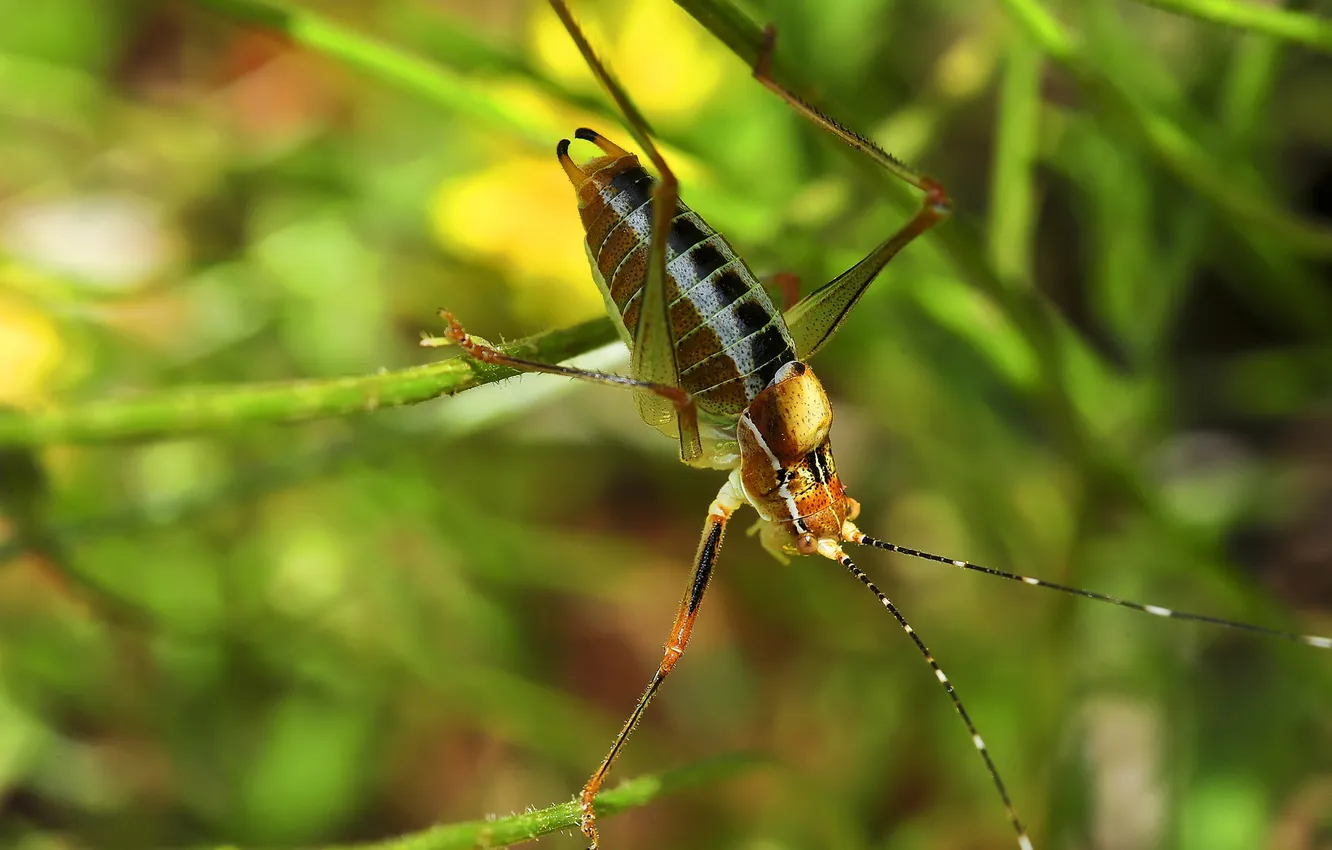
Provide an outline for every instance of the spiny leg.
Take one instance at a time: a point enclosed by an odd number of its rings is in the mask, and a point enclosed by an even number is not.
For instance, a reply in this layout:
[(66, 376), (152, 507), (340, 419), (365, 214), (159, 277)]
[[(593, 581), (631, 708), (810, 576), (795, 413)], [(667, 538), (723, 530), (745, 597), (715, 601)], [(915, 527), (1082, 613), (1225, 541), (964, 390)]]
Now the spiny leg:
[(934, 658), (926, 645), (896, 606), (842, 550), (834, 541), (820, 541), (818, 553), (842, 565), (869, 590), (876, 596), (881, 604), (888, 610), (911, 639), (934, 673), (936, 678), (948, 694), (957, 713), (969, 732), (972, 742), (982, 759), (1006, 810), (1017, 837), (1021, 850), (1032, 850), (1032, 844), (1019, 817), (998, 771), (984, 743), (953, 685)]
[(1322, 636), (1301, 634), (1200, 614), (1177, 611), (1169, 608), (1126, 600), (1109, 595), (1008, 572), (901, 546), (869, 536), (851, 526), (847, 539), (852, 542), (981, 573), (1031, 586), (1046, 588), (1093, 600), (1107, 603), (1164, 618), (1203, 623), (1275, 637), (1323, 649), (1332, 649), (1332, 638)]
[(951, 204), (943, 186), (931, 178), (913, 170), (866, 138), (840, 124), (783, 86), (771, 76), (771, 61), (775, 47), (776, 29), (770, 24), (765, 30), (765, 41), (753, 70), (754, 77), (812, 122), (864, 154), (893, 175), (925, 193), (924, 205), (906, 224), (875, 248), (860, 262), (806, 297), (787, 313), (786, 320), (796, 342), (800, 359), (808, 359), (831, 338), (869, 285), (895, 255), (913, 240), (947, 217), (951, 211)]
[(608, 385), (640, 390), (652, 393), (673, 405), (683, 416), (694, 411), (694, 403), (689, 393), (679, 387), (664, 385), (625, 376), (518, 358), (483, 342), (468, 333), (449, 311), (441, 309), (438, 314), (448, 323), (444, 337), (425, 337), (420, 344), (424, 347), (439, 347), (456, 343), (473, 359), (526, 372), (536, 372), (552, 374)]
[[(652, 227), (648, 258), (648, 273), (643, 288), (631, 362), (631, 372), (634, 377), (656, 384), (679, 386), (679, 370), (666, 285), (666, 243), (678, 204), (678, 181), (652, 140), (648, 123), (594, 51), (563, 0), (550, 0), (551, 5), (596, 77), (622, 113), (627, 127), (642, 151), (646, 153), (658, 172), (658, 179), (652, 195)], [(702, 455), (702, 449), (697, 417), (692, 408), (686, 414), (665, 407), (654, 396), (641, 394), (637, 398), (640, 416), (651, 424), (659, 424), (672, 414), (677, 416), (681, 458), (689, 463)], [(580, 129), (578, 136), (598, 144), (599, 135)]]
[(617, 736), (609, 752), (583, 788), (580, 799), (583, 832), (591, 842), (589, 850), (596, 850), (599, 843), (594, 807), (595, 798), (625, 743), (639, 722), (647, 706), (685, 651), (698, 610), (711, 577), (722, 542), (725, 528), (730, 516), (744, 504), (743, 497), (728, 480), (712, 504), (695, 559), (695, 565), (665, 646), (665, 654), (651, 681)]
[(753, 69), (754, 78), (775, 93), (813, 123), (826, 130), (867, 155), (877, 163), (906, 183), (925, 192), (928, 200), (944, 203), (945, 207), (941, 212), (946, 215), (948, 211), (946, 194), (942, 186), (931, 178), (914, 170), (864, 137), (839, 123), (786, 88), (772, 77), (772, 59), (776, 44), (776, 27), (770, 23), (764, 29), (764, 42)]

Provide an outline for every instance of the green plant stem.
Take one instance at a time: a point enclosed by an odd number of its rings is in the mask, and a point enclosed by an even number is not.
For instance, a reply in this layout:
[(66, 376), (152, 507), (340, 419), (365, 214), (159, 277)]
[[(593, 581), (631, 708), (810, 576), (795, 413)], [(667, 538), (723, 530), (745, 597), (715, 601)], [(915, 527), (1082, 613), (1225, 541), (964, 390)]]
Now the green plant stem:
[[(1223, 142), (1229, 156), (1249, 162), (1261, 159), (1260, 129), (1263, 125), (1272, 90), (1277, 80), (1285, 45), (1279, 40), (1259, 35), (1248, 35), (1239, 39), (1228, 60), (1218, 104)], [(1171, 246), (1161, 263), (1163, 279), (1177, 282), (1169, 287), (1175, 293), (1173, 313), (1184, 300), (1184, 286), (1200, 262), (1206, 262), (1201, 255), (1206, 233), (1215, 225), (1214, 211), (1198, 197), (1189, 197), (1182, 202), (1174, 215), (1176, 222)], [(1281, 296), (1280, 303), (1293, 303), (1298, 308), (1307, 301), (1301, 294), (1316, 285), (1292, 282), (1309, 273), (1296, 261), (1271, 248), (1259, 252), (1258, 262), (1268, 264), (1260, 278), (1267, 284), (1256, 293), (1250, 288), (1241, 296), (1269, 293)], [(1163, 376), (1179, 373), (1173, 364), (1158, 362), (1156, 371)], [(1159, 360), (1170, 360), (1165, 345), (1158, 345), (1152, 355)]]
[(1263, 34), (1332, 53), (1332, 20), (1309, 14), (1304, 14), (1264, 3), (1229, 0), (1136, 0), (1141, 4), (1250, 32)]
[[(501, 847), (532, 840), (551, 833), (577, 829), (581, 818), (578, 803), (571, 801), (532, 811), (501, 818), (437, 826), (415, 833), (383, 841), (325, 847), (318, 850), (463, 850)], [(721, 756), (658, 774), (636, 777), (597, 795), (597, 813), (601, 819), (649, 803), (660, 797), (695, 787), (717, 783), (759, 765), (761, 761), (756, 755), (740, 753)]]
[(1130, 132), (1172, 173), (1231, 217), (1236, 227), (1249, 234), (1258, 229), (1279, 240), (1287, 250), (1314, 258), (1332, 258), (1332, 228), (1303, 218), (1280, 207), (1257, 186), (1250, 170), (1231, 162), (1223, 162), (1167, 116), (1128, 94), (1084, 55), (1061, 23), (1037, 0), (1001, 0), (1011, 17), (1027, 31), (1030, 38), (1076, 77), (1086, 93), (1108, 120)]
[[(294, 422), (418, 403), (516, 375), (511, 369), (478, 363), (460, 355), (440, 362), (375, 374), (343, 378), (209, 387), (22, 413), (0, 412), (0, 445), (103, 442), (121, 439), (204, 431), (250, 423)], [(541, 334), (500, 348), (517, 356), (551, 362), (560, 362), (616, 340), (617, 336), (608, 318)]]
[(1000, 91), (999, 120), (991, 188), (991, 213), (988, 217), (988, 241), (990, 258), (999, 274), (1018, 279), (1029, 279), (1032, 272), (1032, 238), (1035, 222), (1033, 170), (1037, 159), (1041, 100), (1040, 91), (1043, 57), (1023, 32), (1018, 32), (1009, 36)]
[[(1027, 281), (1012, 281), (1001, 276), (989, 258), (983, 236), (965, 215), (956, 215), (932, 237), (942, 243), (957, 273), (994, 303), (1034, 349), (1042, 380), (1031, 401), (1044, 411), (1062, 449), (1084, 472), (1089, 493), (1117, 494), (1159, 524), (1167, 536), (1203, 564), (1213, 564), (1222, 559), (1212, 540), (1178, 520), (1164, 503), (1156, 486), (1143, 475), (1134, 459), (1091, 437), (1089, 424), (1068, 391), (1065, 367), (1069, 347), (1078, 343), (1080, 337)], [(683, 8), (751, 65), (762, 43), (761, 28), (734, 10), (728, 0), (675, 0)], [(1005, 0), (1021, 20), (1034, 48), (1062, 61), (1075, 54), (1072, 40), (1058, 23), (1030, 0)], [(789, 83), (793, 76), (784, 73), (779, 50), (774, 58), (777, 78)], [(1084, 356), (1099, 363), (1096, 353), (1088, 349)], [(900, 189), (896, 180), (884, 184)]]
[(202, 5), (211, 7), (231, 17), (280, 32), (298, 45), (321, 54), (452, 111), (488, 123), (522, 138), (544, 150), (559, 130), (537, 125), (531, 117), (516, 109), (510, 109), (479, 90), (465, 78), (444, 67), (366, 36), (308, 9), (285, 6), (270, 0), (196, 0)]

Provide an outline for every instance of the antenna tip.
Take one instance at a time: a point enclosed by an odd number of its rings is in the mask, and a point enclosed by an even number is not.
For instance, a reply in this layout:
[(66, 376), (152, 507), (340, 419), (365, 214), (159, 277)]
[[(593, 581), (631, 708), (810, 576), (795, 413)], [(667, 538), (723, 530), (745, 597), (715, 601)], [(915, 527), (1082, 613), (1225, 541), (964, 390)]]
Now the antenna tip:
[(557, 157), (562, 159), (567, 156), (570, 145), (570, 139), (561, 139), (557, 144), (556, 149)]
[(588, 128), (578, 128), (574, 134), (575, 138), (595, 143), (600, 138), (600, 134), (595, 131)]

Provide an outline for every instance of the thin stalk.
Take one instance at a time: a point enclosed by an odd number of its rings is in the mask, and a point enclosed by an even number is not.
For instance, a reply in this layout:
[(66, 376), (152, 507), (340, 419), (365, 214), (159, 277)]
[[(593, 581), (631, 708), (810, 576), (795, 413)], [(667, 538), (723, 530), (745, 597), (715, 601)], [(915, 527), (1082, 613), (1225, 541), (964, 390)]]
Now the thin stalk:
[[(1231, 156), (1251, 162), (1262, 159), (1259, 132), (1262, 127), (1285, 47), (1280, 40), (1258, 35), (1240, 38), (1228, 62), (1218, 106), (1225, 147)], [(1172, 249), (1161, 263), (1163, 278), (1182, 282), (1199, 263), (1205, 235), (1214, 225), (1214, 212), (1198, 198), (1187, 198), (1177, 211), (1174, 235), (1170, 240)], [(1261, 251), (1259, 260), (1268, 264), (1262, 279), (1278, 282), (1309, 274), (1301, 265), (1278, 250)], [(1284, 294), (1292, 284), (1277, 284), (1276, 291)], [(1177, 305), (1184, 296), (1182, 288), (1175, 285)], [(1163, 346), (1156, 355), (1164, 356)]]
[(1035, 229), (1035, 191), (1033, 170), (1037, 159), (1041, 98), (1040, 87), (1044, 57), (1023, 33), (1014, 32), (1008, 40), (1000, 92), (998, 127), (991, 192), (988, 237), (990, 259), (1001, 276), (1029, 280), (1032, 273), (1033, 234)]
[[(415, 833), (383, 841), (320, 847), (311, 850), (464, 850), (503, 847), (531, 840), (553, 833), (578, 829), (581, 815), (577, 801), (569, 801), (533, 811), (500, 818), (437, 826)], [(741, 753), (721, 756), (658, 774), (636, 777), (598, 795), (597, 811), (600, 818), (645, 805), (665, 795), (726, 780), (759, 764), (760, 760), (754, 755)]]
[[(1281, 241), (1287, 250), (1312, 258), (1332, 258), (1332, 228), (1299, 216), (1279, 206), (1259, 187), (1242, 163), (1223, 161), (1167, 116), (1123, 90), (1080, 51), (1063, 25), (1037, 0), (1002, 0), (1004, 7), (1042, 49), (1075, 76), (1106, 118), (1131, 132), (1175, 176), (1227, 214), (1240, 232), (1252, 238), (1259, 230)], [(1327, 312), (1328, 304), (1309, 304), (1309, 309)], [(1332, 322), (1332, 316), (1318, 315), (1319, 322)]]
[[(246, 424), (295, 422), (414, 404), (514, 376), (514, 370), (478, 363), (460, 355), (440, 362), (393, 371), (342, 378), (209, 387), (147, 395), (137, 398), (81, 404), (23, 413), (0, 412), (0, 445), (103, 442), (160, 435), (174, 435), (220, 429)], [(516, 356), (558, 363), (617, 339), (609, 319), (601, 318), (565, 329), (546, 332), (500, 348)]]
[(1232, 0), (1136, 0), (1141, 4), (1250, 32), (1261, 34), (1332, 53), (1332, 20), (1315, 15), (1296, 12), (1279, 6), (1256, 2), (1236, 2)]

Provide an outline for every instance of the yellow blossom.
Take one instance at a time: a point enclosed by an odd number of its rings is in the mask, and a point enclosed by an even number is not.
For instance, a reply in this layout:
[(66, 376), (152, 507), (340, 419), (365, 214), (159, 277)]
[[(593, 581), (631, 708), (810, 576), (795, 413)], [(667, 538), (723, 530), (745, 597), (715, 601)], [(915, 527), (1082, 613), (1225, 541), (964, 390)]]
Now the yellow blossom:
[(20, 300), (9, 297), (0, 297), (0, 366), (0, 403), (19, 406), (30, 406), (44, 397), (46, 384), (59, 362), (62, 347), (57, 328), (48, 316)]
[(440, 187), (433, 202), (432, 217), (438, 234), (456, 250), (506, 270), (510, 281), (515, 287), (516, 313), (557, 323), (589, 318), (603, 311), (602, 300), (591, 278), (573, 191), (566, 176), (551, 157), (510, 159)]
[[(503, 271), (503, 280), (513, 288), (514, 312), (540, 324), (556, 324), (591, 318), (605, 309), (588, 267), (574, 193), (552, 154), (557, 135), (552, 136), (550, 156), (509, 155), (505, 146), (495, 148), (503, 158), (480, 171), (443, 183), (435, 194), (430, 212), (437, 237), (454, 251)], [(667, 4), (630, 4), (610, 26), (587, 10), (579, 15), (586, 34), (642, 110), (654, 120), (691, 117), (715, 91), (722, 78), (724, 50), (677, 9)], [(533, 16), (532, 51), (547, 74), (571, 88), (591, 92), (598, 87), (579, 51), (555, 16), (541, 11)], [(540, 126), (559, 126), (566, 137), (578, 126), (604, 127), (605, 120), (583, 115), (522, 80), (498, 80), (483, 84), (489, 97)], [(665, 152), (680, 179), (691, 182), (700, 172), (695, 163), (673, 151)], [(634, 143), (615, 127), (604, 131), (630, 149)]]

